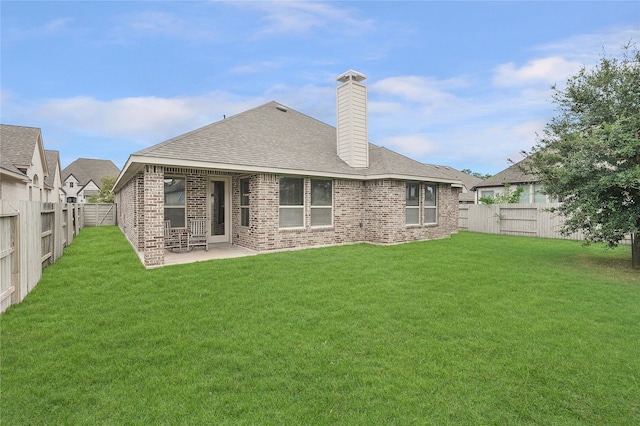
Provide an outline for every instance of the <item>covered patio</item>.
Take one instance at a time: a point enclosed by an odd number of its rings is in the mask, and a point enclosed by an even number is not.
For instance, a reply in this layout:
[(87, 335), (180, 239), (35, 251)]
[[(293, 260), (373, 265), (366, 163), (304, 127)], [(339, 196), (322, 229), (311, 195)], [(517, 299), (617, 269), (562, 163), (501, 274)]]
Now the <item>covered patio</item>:
[(185, 264), (189, 263), (219, 259), (224, 259), (251, 256), (258, 254), (256, 251), (227, 243), (218, 243), (216, 244), (209, 244), (208, 251), (200, 248), (190, 250), (177, 250), (171, 251), (165, 250), (164, 262), (164, 266), (169, 265)]

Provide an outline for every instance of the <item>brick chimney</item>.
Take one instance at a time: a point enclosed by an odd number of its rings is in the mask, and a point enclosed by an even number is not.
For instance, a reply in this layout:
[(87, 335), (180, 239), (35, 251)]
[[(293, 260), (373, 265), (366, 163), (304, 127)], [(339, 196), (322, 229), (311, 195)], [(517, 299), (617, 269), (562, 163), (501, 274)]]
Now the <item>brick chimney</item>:
[(367, 92), (366, 85), (361, 82), (367, 78), (364, 74), (350, 70), (337, 77), (339, 84), (336, 90), (337, 118), (337, 155), (350, 166), (356, 168), (369, 168), (368, 130), (367, 119)]

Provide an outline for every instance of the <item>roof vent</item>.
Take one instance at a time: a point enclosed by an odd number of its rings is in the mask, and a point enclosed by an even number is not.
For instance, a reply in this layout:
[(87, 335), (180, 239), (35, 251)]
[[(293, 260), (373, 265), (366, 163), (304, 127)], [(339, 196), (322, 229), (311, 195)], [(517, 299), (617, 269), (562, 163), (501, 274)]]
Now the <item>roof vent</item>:
[(278, 110), (284, 112), (288, 112), (288, 109), (285, 107), (281, 105), (277, 105), (276, 108)]

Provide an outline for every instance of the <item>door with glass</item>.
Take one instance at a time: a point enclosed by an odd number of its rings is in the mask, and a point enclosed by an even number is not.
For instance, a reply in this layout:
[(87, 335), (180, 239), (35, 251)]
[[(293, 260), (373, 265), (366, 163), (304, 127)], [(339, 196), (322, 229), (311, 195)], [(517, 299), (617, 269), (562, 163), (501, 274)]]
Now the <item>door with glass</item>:
[(217, 243), (230, 242), (230, 222), (231, 218), (230, 211), (230, 202), (231, 182), (229, 178), (214, 178), (209, 182), (208, 199), (208, 211), (209, 243)]

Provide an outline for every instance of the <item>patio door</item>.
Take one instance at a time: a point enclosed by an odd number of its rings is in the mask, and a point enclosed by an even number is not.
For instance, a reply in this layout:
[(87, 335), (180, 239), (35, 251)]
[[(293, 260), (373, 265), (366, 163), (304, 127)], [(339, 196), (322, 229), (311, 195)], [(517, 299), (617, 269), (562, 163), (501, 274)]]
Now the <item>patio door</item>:
[(231, 192), (231, 179), (224, 177), (215, 177), (209, 182), (208, 199), (208, 210), (207, 214), (209, 231), (209, 243), (219, 243), (230, 242), (231, 218), (230, 212), (231, 202), (230, 194)]

